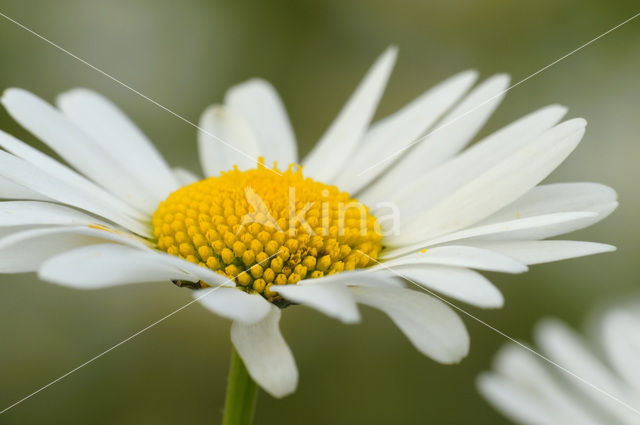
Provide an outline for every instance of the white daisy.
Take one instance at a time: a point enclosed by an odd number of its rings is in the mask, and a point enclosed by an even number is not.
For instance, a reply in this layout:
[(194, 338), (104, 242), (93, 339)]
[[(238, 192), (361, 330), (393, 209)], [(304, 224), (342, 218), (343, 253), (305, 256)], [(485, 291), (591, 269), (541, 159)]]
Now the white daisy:
[[(567, 109), (551, 105), (530, 114), (463, 150), (497, 107), (508, 84), (506, 75), (497, 75), (472, 88), (478, 74), (472, 71), (462, 72), (435, 86), (394, 114), (369, 125), (397, 56), (392, 47), (378, 59), (317, 145), (302, 162), (305, 174), (286, 165), (298, 163), (295, 137), (283, 105), (271, 84), (255, 79), (229, 89), (222, 105), (211, 106), (202, 115), (198, 142), (205, 181), (183, 170), (172, 170), (137, 127), (109, 101), (89, 90), (75, 89), (58, 96), (56, 108), (22, 89), (8, 89), (1, 102), (15, 120), (45, 143), (70, 166), (64, 165), (3, 132), (0, 137), (0, 194), (11, 201), (0, 203), (0, 271), (7, 273), (36, 271), (43, 280), (77, 288), (92, 289), (128, 283), (172, 280), (179, 285), (215, 287), (208, 297), (194, 291), (206, 308), (233, 321), (230, 337), (254, 380), (277, 398), (295, 391), (298, 376), (294, 359), (279, 331), (280, 308), (290, 303), (307, 305), (349, 324), (360, 320), (357, 302), (385, 311), (419, 351), (441, 363), (456, 363), (466, 355), (470, 341), (462, 321), (446, 304), (425, 292), (408, 288), (397, 273), (442, 294), (478, 307), (495, 308), (503, 305), (502, 294), (476, 270), (523, 273), (529, 265), (613, 250), (609, 245), (571, 241), (540, 241), (596, 223), (616, 208), (616, 194), (611, 188), (591, 183), (571, 183), (536, 186), (566, 158), (583, 136), (586, 121), (577, 118), (558, 124)], [(328, 205), (328, 234), (311, 236), (304, 225), (291, 234), (277, 231), (266, 215), (284, 228), (290, 221), (286, 211), (290, 187), (297, 189), (296, 214), (301, 213), (307, 224), (325, 220), (321, 205)], [(336, 203), (350, 201), (364, 210), (366, 230), (382, 228), (389, 234), (383, 237), (376, 231), (363, 232), (347, 213), (345, 233), (335, 234)], [(398, 221), (384, 221), (389, 204)], [(418, 143), (411, 142), (441, 126)], [(402, 156), (393, 153), (410, 146)], [(271, 168), (275, 160), (284, 167)], [(265, 165), (255, 166), (261, 156)]]
[(505, 346), (496, 357), (493, 371), (481, 375), (478, 380), (479, 390), (497, 409), (517, 423), (532, 425), (564, 425), (569, 424), (592, 425), (637, 425), (640, 421), (640, 319), (640, 303), (611, 306), (597, 317), (594, 328), (595, 338), (588, 342), (562, 322), (552, 319), (543, 320), (536, 328), (535, 338), (541, 353), (566, 371), (557, 368), (514, 343)]

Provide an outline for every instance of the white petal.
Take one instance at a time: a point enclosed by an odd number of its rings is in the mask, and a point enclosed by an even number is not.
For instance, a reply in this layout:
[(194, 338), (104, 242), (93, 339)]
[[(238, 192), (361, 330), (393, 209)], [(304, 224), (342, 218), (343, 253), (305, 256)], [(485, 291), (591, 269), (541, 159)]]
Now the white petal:
[[(43, 228), (39, 225), (20, 225), (16, 226), (12, 226), (4, 227), (0, 226), (0, 242), (7, 237), (26, 231), (34, 230)], [(0, 259), (0, 269), (4, 266), (5, 262)]]
[[(403, 217), (404, 221), (414, 217), (416, 213), (436, 204), (440, 200), (483, 173), (490, 168), (500, 163), (526, 145), (558, 122), (566, 112), (566, 108), (558, 105), (551, 105), (529, 114), (519, 119), (486, 137), (463, 152), (456, 157), (427, 173), (422, 168), (421, 175), (411, 180), (399, 192), (394, 186), (391, 195), (400, 205), (402, 210), (405, 214), (411, 208), (411, 216)], [(417, 189), (423, 195), (417, 198), (413, 195)]]
[(194, 291), (194, 296), (202, 306), (216, 314), (229, 319), (245, 323), (254, 323), (264, 319), (266, 315), (270, 312), (272, 305), (261, 296), (256, 294), (249, 294), (236, 288), (227, 288), (221, 286), (213, 288), (210, 288)]
[(281, 316), (280, 310), (273, 306), (270, 312), (262, 321), (251, 324), (247, 324), (240, 322), (233, 322), (231, 329), (231, 339), (239, 355), (242, 359), (251, 377), (266, 391), (274, 397), (281, 398), (294, 392), (297, 386), (298, 372), (292, 353), (280, 332), (278, 324)]
[(33, 201), (8, 201), (0, 203), (0, 227), (10, 226), (33, 225), (84, 225), (97, 224), (106, 225), (106, 223), (74, 209), (52, 203)]
[(161, 262), (147, 252), (134, 248), (113, 244), (96, 244), (64, 252), (49, 259), (40, 266), (38, 274), (41, 279), (62, 285), (78, 289), (99, 289), (118, 285), (134, 283), (157, 282), (175, 280), (197, 280), (194, 276), (170, 265)]
[(112, 156), (124, 169), (154, 195), (157, 200), (164, 200), (170, 193), (178, 188), (179, 184), (173, 175), (169, 166), (153, 145), (137, 126), (116, 106), (110, 101), (96, 92), (79, 88), (60, 94), (57, 99), (57, 105), (69, 119), (89, 136), (91, 141), (96, 143)]
[(392, 47), (386, 50), (377, 60), (329, 128), (304, 160), (304, 171), (305, 175), (326, 183), (330, 183), (348, 161), (357, 145), (363, 137), (376, 109), (389, 77), (397, 55), (397, 49)]
[(348, 286), (397, 287), (404, 287), (402, 280), (395, 274), (389, 270), (370, 267), (371, 268), (359, 269), (351, 271), (346, 271), (313, 279), (304, 279), (298, 283), (315, 282), (313, 283), (324, 282), (332, 284), (337, 283)]
[(617, 202), (617, 194), (612, 188), (596, 183), (557, 183), (553, 184), (536, 186), (514, 202), (488, 217), (477, 225), (482, 225), (545, 214), (573, 211), (594, 211), (599, 212), (602, 207)]
[(502, 294), (492, 283), (479, 273), (465, 268), (425, 265), (392, 267), (397, 273), (409, 281), (447, 296), (481, 308), (499, 308), (503, 306), (504, 302)]
[(188, 170), (181, 167), (174, 167), (173, 172), (176, 179), (181, 186), (186, 186), (201, 180), (201, 178), (195, 174)]
[(217, 273), (206, 267), (195, 264), (179, 257), (154, 250), (148, 250), (156, 259), (157, 261), (174, 266), (190, 274), (199, 280), (201, 280), (212, 286), (235, 286), (235, 283), (224, 275)]
[(20, 231), (0, 239), (0, 273), (22, 273), (36, 270), (42, 262), (55, 255), (68, 250), (88, 245), (110, 241), (145, 247), (134, 238), (110, 231), (87, 227), (57, 227), (53, 228), (40, 228)]
[(591, 212), (562, 212), (514, 220), (477, 227), (472, 227), (433, 239), (383, 251), (379, 257), (383, 259), (393, 258), (402, 255), (415, 252), (423, 248), (440, 244), (456, 241), (459, 245), (464, 241), (472, 239), (477, 240), (522, 240), (535, 239), (542, 233), (552, 233), (560, 234), (567, 230), (595, 221), (599, 213)]
[[(429, 129), (435, 121), (453, 105), (470, 87), (477, 78), (477, 71), (466, 71), (453, 76), (425, 92), (407, 105), (391, 115), (374, 123), (365, 135), (363, 141), (358, 147), (358, 154), (351, 158), (348, 165), (333, 182), (337, 186), (342, 190), (350, 193), (354, 193), (366, 186), (379, 175), (385, 171), (394, 161), (394, 153), (406, 147), (417, 139)], [(377, 165), (375, 164), (388, 156), (390, 160)], [(371, 170), (366, 169), (373, 166)]]
[(556, 261), (602, 253), (615, 251), (615, 247), (610, 245), (591, 242), (550, 240), (552, 241), (464, 241), (465, 245), (469, 245), (501, 253), (527, 265), (531, 265)]
[(105, 150), (90, 140), (88, 136), (60, 112), (38, 97), (26, 91), (14, 88), (6, 90), (2, 96), (1, 102), (13, 118), (67, 161), (72, 166), (104, 187), (119, 198), (135, 206), (142, 211), (149, 213), (154, 212), (160, 199), (154, 198), (134, 176)]
[[(502, 402), (511, 402), (511, 406), (507, 403), (506, 408), (513, 407), (513, 402), (517, 403), (522, 412), (532, 413), (523, 406), (529, 403), (539, 411), (548, 422), (541, 422), (560, 425), (569, 424), (597, 424), (601, 422), (592, 420), (592, 416), (586, 411), (586, 407), (581, 401), (563, 388), (554, 378), (537, 357), (516, 344), (509, 344), (500, 351), (494, 362), (496, 370), (502, 374), (505, 379), (501, 381), (504, 389), (509, 388), (514, 392), (511, 398), (502, 393)], [(510, 410), (512, 414), (517, 412)]]
[[(126, 214), (138, 219), (145, 219), (148, 217), (125, 203), (79, 174), (59, 162), (19, 140), (11, 135), (0, 130), (0, 147), (31, 164), (43, 173), (47, 174), (54, 178), (63, 182), (67, 185), (81, 191), (86, 196), (110, 207), (114, 212), (118, 211)], [(50, 199), (40, 195), (41, 199), (48, 200)], [(24, 199), (40, 199), (38, 198), (30, 197)]]
[(568, 233), (591, 226), (599, 222), (611, 214), (618, 206), (618, 202), (612, 202), (612, 203), (595, 206), (591, 208), (591, 216), (578, 220), (568, 222), (554, 226), (550, 226), (540, 227), (521, 232), (514, 232), (510, 233), (509, 238), (522, 240), (533, 239), (533, 240), (549, 238)]
[[(443, 237), (443, 239), (457, 238), (461, 235), (474, 234), (473, 239), (484, 239), (535, 240), (548, 238), (572, 232), (592, 225), (602, 220), (612, 213), (618, 206), (617, 202), (591, 207), (590, 211), (553, 213), (497, 223), (469, 228)], [(505, 231), (492, 232), (488, 229), (498, 229), (502, 226)], [(531, 225), (538, 222), (538, 225)]]
[[(553, 361), (599, 389), (627, 403), (633, 403), (630, 399), (630, 391), (611, 372), (586, 346), (581, 337), (563, 323), (555, 320), (547, 319), (539, 324), (536, 328), (536, 342), (546, 356)], [(621, 419), (633, 417), (633, 421), (625, 422), (631, 424), (637, 422), (637, 415), (618, 403), (582, 381), (570, 376), (566, 380), (577, 390), (585, 394), (595, 403), (612, 414), (616, 415)]]
[(517, 232), (511, 234), (508, 239), (543, 239), (574, 231), (591, 225), (605, 218), (618, 207), (617, 195), (614, 190), (604, 185), (593, 183), (556, 183), (558, 184), (543, 185), (535, 187), (513, 203), (488, 217), (475, 226), (484, 226), (489, 224), (547, 214), (575, 211), (583, 211), (592, 212), (597, 215), (558, 226), (550, 226), (533, 229), (525, 234)]
[(555, 387), (549, 379), (549, 375), (547, 370), (541, 360), (531, 352), (514, 342), (509, 342), (499, 350), (493, 361), (493, 366), (496, 371), (502, 375), (518, 383), (532, 385), (553, 393)]
[(151, 236), (150, 227), (124, 213), (116, 210), (102, 199), (94, 196), (86, 189), (73, 186), (48, 174), (25, 161), (0, 150), (0, 174), (6, 178), (33, 191), (40, 193), (50, 199), (82, 209), (101, 216), (143, 236)]
[(294, 285), (272, 286), (272, 291), (277, 292), (283, 296), (288, 300), (311, 307), (329, 316), (340, 320), (346, 323), (356, 323), (360, 321), (360, 317), (355, 300), (348, 288), (343, 283), (329, 282), (315, 282), (311, 280)]
[[(31, 244), (50, 244), (48, 240), (74, 240), (79, 238), (83, 240), (85, 245), (90, 245), (98, 243), (102, 243), (106, 240), (125, 245), (114, 245), (108, 249), (112, 255), (118, 254), (122, 257), (131, 256), (130, 262), (135, 262), (139, 258), (146, 262), (151, 261), (169, 268), (181, 271), (183, 275), (190, 276), (184, 280), (197, 281), (201, 280), (212, 286), (222, 285), (235, 287), (235, 283), (226, 277), (207, 268), (189, 262), (181, 258), (151, 249), (142, 242), (146, 241), (137, 239), (131, 235), (111, 231), (82, 227), (66, 227), (60, 228), (40, 229), (22, 232), (0, 240), (0, 249), (15, 249), (22, 252), (25, 241)], [(100, 257), (93, 256), (90, 248), (85, 253), (81, 250), (74, 254), (76, 258), (81, 258), (83, 254), (88, 257), (88, 261), (94, 261), (98, 262)], [(55, 250), (55, 254), (68, 250), (62, 245)], [(113, 270), (116, 275), (119, 271)]]
[(458, 362), (467, 355), (469, 347), (469, 338), (463, 322), (450, 308), (440, 301), (427, 294), (407, 289), (396, 288), (352, 287), (351, 290), (354, 294), (358, 302), (378, 309), (386, 313), (420, 352), (441, 363), (454, 363)]
[(524, 264), (507, 255), (504, 255), (491, 250), (468, 246), (449, 245), (430, 248), (422, 252), (413, 253), (390, 260), (374, 267), (376, 268), (402, 266), (423, 265), (440, 265), (472, 268), (482, 270), (509, 273), (521, 273), (529, 270)]
[(618, 374), (637, 390), (640, 390), (640, 365), (638, 361), (640, 358), (640, 318), (638, 315), (620, 308), (613, 308), (604, 315), (602, 322), (602, 341), (608, 358)]
[(48, 198), (40, 194), (10, 180), (4, 177), (0, 176), (0, 199), (14, 199), (37, 200), (48, 200)]
[[(474, 89), (423, 138), (419, 142), (412, 144), (412, 148), (401, 152), (396, 151), (396, 155), (401, 157), (394, 167), (386, 174), (362, 194), (358, 196), (368, 204), (375, 204), (374, 201), (391, 200), (398, 191), (398, 182), (413, 182), (418, 180), (429, 171), (448, 160), (470, 142), (474, 136), (483, 126), (504, 97), (504, 93), (509, 81), (508, 76), (499, 74), (488, 79)], [(381, 157), (377, 163), (385, 159)]]
[(575, 119), (556, 126), (505, 160), (496, 165), (452, 193), (422, 214), (414, 221), (403, 229), (406, 233), (400, 238), (389, 237), (388, 244), (410, 243), (428, 239), (463, 228), (478, 222), (521, 196), (537, 184), (559, 165), (575, 148), (583, 136), (586, 122), (580, 119)]
[(242, 170), (256, 167), (258, 158), (262, 152), (255, 135), (241, 117), (230, 109), (220, 105), (212, 105), (205, 110), (200, 119), (198, 135), (199, 157), (205, 176), (218, 176), (220, 172), (230, 170), (235, 164)]
[(254, 79), (230, 88), (225, 97), (225, 105), (243, 119), (255, 135), (259, 144), (261, 153), (265, 158), (265, 163), (270, 166), (275, 160), (286, 166), (292, 163), (297, 163), (297, 148), (294, 133), (284, 106), (274, 87), (266, 81), (259, 79)]
[(498, 374), (492, 373), (483, 373), (479, 378), (477, 382), (478, 390), (486, 399), (502, 413), (509, 418), (515, 423), (526, 425), (567, 425), (564, 423), (560, 422), (558, 418), (546, 403), (538, 394), (527, 392), (525, 388), (510, 380)]

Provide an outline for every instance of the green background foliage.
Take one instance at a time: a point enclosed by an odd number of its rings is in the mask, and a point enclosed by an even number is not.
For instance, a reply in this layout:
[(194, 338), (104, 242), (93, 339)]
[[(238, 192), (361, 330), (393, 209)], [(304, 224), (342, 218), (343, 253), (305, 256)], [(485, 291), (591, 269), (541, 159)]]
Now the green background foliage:
[[(303, 153), (317, 140), (377, 55), (390, 43), (400, 46), (399, 60), (378, 112), (378, 118), (392, 112), (426, 89), (455, 72), (474, 67), (485, 77), (497, 72), (508, 72), (518, 81), (638, 12), (635, 1), (431, 1), (273, 1), (269, 2), (77, 0), (3, 0), (0, 10), (188, 119), (196, 122), (202, 109), (221, 100), (227, 87), (256, 75), (272, 81), (285, 101)], [(537, 108), (557, 101), (570, 107), (569, 117), (584, 116), (590, 123), (581, 146), (547, 181), (595, 181), (611, 185), (619, 191), (622, 206), (606, 221), (569, 237), (612, 243), (620, 249), (617, 253), (538, 266), (524, 276), (489, 275), (505, 294), (506, 304), (502, 310), (486, 311), (460, 306), (513, 337), (529, 341), (535, 321), (552, 314), (577, 326), (590, 307), (614, 298), (635, 296), (638, 284), (637, 257), (640, 252), (637, 224), (640, 208), (637, 194), (640, 122), (638, 115), (640, 103), (640, 20), (630, 23), (512, 90), (480, 135), (484, 135)], [(383, 314), (363, 307), (364, 322), (348, 327), (305, 308), (290, 308), (281, 327), (295, 354), (301, 374), (298, 392), (280, 401), (260, 393), (256, 423), (355, 424), (507, 424), (477, 393), (473, 382), (479, 372), (490, 367), (491, 357), (506, 339), (465, 316), (472, 339), (470, 356), (457, 366), (441, 366), (419, 354)], [(136, 424), (218, 423), (230, 350), (228, 323), (195, 304), (2, 415), (0, 422), (9, 424), (74, 423)], [(189, 293), (166, 282), (88, 292), (75, 291), (40, 282), (34, 275), (0, 275), (0, 409), (14, 402), (191, 300)], [(95, 89), (117, 102), (140, 126), (172, 164), (198, 171), (195, 129), (4, 19), (0, 19), (0, 87), (22, 86), (52, 101), (57, 93), (79, 85)], [(2, 110), (0, 126), (41, 149), (43, 145), (22, 130)]]

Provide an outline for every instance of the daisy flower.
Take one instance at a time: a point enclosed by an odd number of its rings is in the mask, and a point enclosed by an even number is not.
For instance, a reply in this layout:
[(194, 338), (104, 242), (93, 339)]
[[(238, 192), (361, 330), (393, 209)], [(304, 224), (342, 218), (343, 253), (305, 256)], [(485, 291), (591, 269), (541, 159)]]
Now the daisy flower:
[(614, 305), (597, 315), (592, 327), (594, 337), (587, 341), (563, 322), (553, 319), (544, 319), (536, 328), (535, 339), (541, 353), (566, 371), (558, 369), (514, 343), (505, 346), (495, 358), (493, 371), (481, 375), (478, 380), (479, 390), (497, 409), (517, 423), (532, 425), (561, 425), (570, 424), (593, 425), (634, 425), (640, 423), (640, 369), (638, 361), (640, 357), (640, 304), (636, 303)]
[(478, 74), (464, 71), (429, 89), (398, 112), (370, 124), (397, 55), (391, 47), (377, 60), (313, 150), (299, 163), (294, 133), (281, 100), (272, 86), (258, 78), (230, 88), (222, 104), (208, 107), (201, 116), (198, 144), (204, 179), (168, 165), (141, 131), (113, 104), (94, 92), (78, 88), (59, 95), (55, 107), (22, 89), (7, 89), (1, 102), (13, 118), (60, 156), (64, 163), (33, 149), (5, 132), (0, 135), (0, 193), (7, 201), (0, 204), (0, 271), (7, 273), (36, 271), (41, 279), (74, 288), (93, 289), (129, 283), (168, 281), (195, 289), (194, 295), (205, 308), (232, 321), (231, 340), (253, 379), (272, 396), (281, 397), (294, 392), (299, 378), (294, 358), (279, 330), (280, 314), (290, 305), (306, 305), (348, 324), (360, 321), (359, 303), (384, 311), (419, 351), (441, 363), (458, 363), (468, 352), (469, 338), (462, 320), (442, 300), (407, 285), (406, 278), (440, 294), (476, 306), (495, 309), (504, 303), (500, 292), (476, 270), (521, 273), (530, 265), (613, 250), (609, 245), (573, 241), (541, 240), (588, 226), (607, 216), (617, 206), (614, 190), (594, 183), (538, 184), (570, 154), (584, 134), (586, 121), (577, 118), (559, 124), (567, 109), (554, 105), (537, 110), (465, 149), (498, 105), (509, 82), (505, 75), (496, 75), (473, 87)]

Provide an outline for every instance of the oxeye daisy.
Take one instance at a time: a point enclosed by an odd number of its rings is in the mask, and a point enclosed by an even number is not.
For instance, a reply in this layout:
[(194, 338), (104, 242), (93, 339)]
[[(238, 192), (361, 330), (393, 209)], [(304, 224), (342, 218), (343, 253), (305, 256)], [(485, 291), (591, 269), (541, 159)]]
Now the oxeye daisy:
[(407, 284), (409, 280), (448, 297), (479, 307), (496, 308), (504, 304), (500, 292), (476, 270), (521, 273), (530, 265), (613, 250), (610, 245), (543, 239), (588, 226), (607, 216), (617, 206), (614, 190), (595, 183), (538, 184), (570, 154), (584, 134), (585, 120), (575, 119), (559, 123), (567, 109), (554, 105), (537, 110), (465, 149), (498, 105), (509, 82), (505, 75), (496, 75), (473, 87), (478, 74), (464, 71), (431, 88), (396, 113), (370, 124), (397, 55), (392, 47), (379, 58), (312, 151), (300, 162), (295, 137), (282, 103), (271, 84), (255, 79), (229, 89), (222, 104), (207, 107), (201, 118), (198, 143), (204, 179), (168, 165), (141, 131), (113, 104), (94, 92), (79, 88), (59, 95), (55, 107), (22, 89), (7, 89), (1, 102), (14, 119), (58, 154), (65, 164), (34, 149), (6, 133), (0, 133), (0, 195), (9, 200), (0, 204), (0, 269), (6, 273), (37, 271), (41, 279), (74, 288), (93, 289), (129, 283), (165, 281), (192, 288), (199, 302), (214, 313), (232, 320), (231, 339), (239, 357), (253, 380), (273, 396), (282, 397), (296, 390), (298, 375), (294, 359), (278, 328), (281, 314), (293, 305), (306, 305), (349, 324), (361, 320), (357, 303), (383, 310), (419, 351), (441, 363), (458, 363), (467, 353), (470, 341), (462, 320), (442, 300)]
[(640, 304), (635, 302), (613, 305), (598, 314), (590, 324), (592, 338), (586, 339), (557, 319), (545, 319), (536, 327), (535, 340), (540, 353), (565, 370), (559, 369), (514, 343), (504, 346), (494, 360), (494, 371), (482, 374), (478, 380), (479, 390), (497, 409), (517, 423), (529, 425), (545, 424), (550, 425), (580, 424), (589, 425), (632, 425), (640, 423), (640, 370), (638, 360), (640, 356)]

